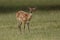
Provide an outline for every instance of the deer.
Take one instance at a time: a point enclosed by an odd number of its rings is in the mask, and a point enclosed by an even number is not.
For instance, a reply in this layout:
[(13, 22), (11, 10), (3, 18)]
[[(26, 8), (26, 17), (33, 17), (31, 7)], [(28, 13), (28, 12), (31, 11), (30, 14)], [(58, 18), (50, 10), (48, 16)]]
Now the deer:
[(21, 25), (24, 24), (24, 32), (25, 30), (25, 26), (27, 23), (28, 30), (30, 33), (30, 28), (29, 27), (30, 21), (32, 18), (32, 13), (34, 9), (35, 11), (35, 8), (29, 8), (29, 12), (26, 12), (21, 10), (16, 13), (16, 18), (18, 22), (18, 25), (17, 25), (21, 32)]

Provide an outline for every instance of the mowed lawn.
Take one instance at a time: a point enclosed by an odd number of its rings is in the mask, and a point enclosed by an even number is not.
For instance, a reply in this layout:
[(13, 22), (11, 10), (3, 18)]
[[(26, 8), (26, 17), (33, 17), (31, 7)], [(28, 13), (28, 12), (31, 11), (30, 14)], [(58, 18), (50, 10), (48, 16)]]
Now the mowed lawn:
[(24, 33), (23, 28), (23, 24), (22, 27), (22, 32), (21, 34), (17, 26), (17, 22), (15, 17), (15, 13), (17, 12), (4, 12), (6, 13), (2, 12), (0, 14), (0, 40), (60, 40), (60, 10), (48, 10), (50, 11), (45, 10), (41, 11), (42, 10), (31, 13), (34, 15), (32, 15), (32, 19), (30, 23), (30, 31), (29, 33), (26, 25), (26, 29)]

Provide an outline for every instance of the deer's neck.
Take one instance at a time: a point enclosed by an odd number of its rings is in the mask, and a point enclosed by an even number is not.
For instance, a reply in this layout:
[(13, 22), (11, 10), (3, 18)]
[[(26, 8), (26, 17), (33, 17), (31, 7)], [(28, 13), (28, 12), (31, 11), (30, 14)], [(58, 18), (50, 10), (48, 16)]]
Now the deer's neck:
[(32, 15), (32, 13), (28, 13), (31, 15)]

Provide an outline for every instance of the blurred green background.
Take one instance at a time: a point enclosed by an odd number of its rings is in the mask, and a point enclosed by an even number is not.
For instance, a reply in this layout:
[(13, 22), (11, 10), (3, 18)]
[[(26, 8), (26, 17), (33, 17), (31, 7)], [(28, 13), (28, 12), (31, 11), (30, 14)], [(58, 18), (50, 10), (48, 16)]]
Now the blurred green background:
[(14, 10), (24, 9), (24, 10), (28, 8), (29, 7), (37, 7), (37, 9), (60, 9), (60, 0), (0, 0), (0, 10), (3, 11), (9, 10), (13, 11)]

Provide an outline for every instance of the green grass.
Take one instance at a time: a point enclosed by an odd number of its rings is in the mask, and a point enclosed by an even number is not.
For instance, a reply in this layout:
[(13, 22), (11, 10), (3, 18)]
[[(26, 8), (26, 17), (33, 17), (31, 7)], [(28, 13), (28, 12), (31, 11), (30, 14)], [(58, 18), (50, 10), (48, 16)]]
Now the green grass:
[(23, 29), (23, 24), (22, 27), (22, 32), (21, 34), (18, 28), (16, 23), (17, 23), (15, 16), (15, 12), (7, 12), (5, 13), (1, 12), (0, 15), (0, 40), (60, 40), (60, 10), (53, 10), (47, 11), (43, 11), (39, 10), (41, 11), (37, 11), (33, 13), (33, 15), (32, 19), (30, 23), (30, 31), (32, 32), (28, 32), (27, 28), (27, 26), (24, 34)]

